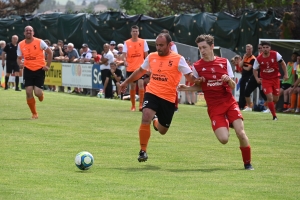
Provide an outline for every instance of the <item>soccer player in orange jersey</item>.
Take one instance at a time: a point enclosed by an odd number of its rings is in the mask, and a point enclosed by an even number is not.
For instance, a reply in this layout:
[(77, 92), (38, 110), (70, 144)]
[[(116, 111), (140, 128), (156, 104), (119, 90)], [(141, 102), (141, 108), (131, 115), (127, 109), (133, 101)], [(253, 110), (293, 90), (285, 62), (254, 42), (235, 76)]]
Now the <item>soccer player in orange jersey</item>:
[[(43, 101), (44, 98), (43, 91), (45, 75), (45, 71), (49, 70), (53, 55), (52, 51), (43, 40), (33, 37), (34, 31), (31, 26), (26, 26), (24, 31), (25, 39), (21, 41), (18, 45), (17, 54), (18, 56), (17, 61), (20, 69), (24, 69), (24, 76), (23, 76), (26, 93), (27, 103), (32, 113), (32, 119), (38, 119), (38, 114), (36, 110), (36, 106), (35, 99), (33, 93), (38, 97), (39, 101)], [(44, 50), (47, 55), (47, 62), (45, 63)]]
[(232, 79), (233, 77), (232, 67), (227, 59), (215, 56), (213, 52), (214, 46), (214, 38), (210, 35), (201, 35), (197, 37), (196, 42), (202, 57), (201, 59), (194, 63), (193, 73), (195, 77), (199, 78), (201, 88), (197, 85), (189, 87), (184, 85), (180, 85), (179, 90), (184, 91), (186, 89), (192, 89), (198, 91), (202, 88), (208, 109), (207, 109), (211, 122), (212, 128), (217, 138), (222, 144), (226, 144), (229, 139), (229, 124), (232, 124), (240, 143), (240, 148), (244, 164), (244, 168), (247, 170), (252, 170), (254, 169), (251, 164), (251, 150), (248, 138), (244, 130), (243, 117), (236, 101), (232, 94), (232, 91), (235, 87), (235, 83)]
[[(139, 35), (139, 27), (135, 25), (131, 27), (131, 36), (133, 37), (125, 41), (123, 49), (124, 64), (126, 68), (127, 76), (128, 77), (137, 69), (140, 67), (143, 62), (145, 57), (147, 57), (149, 49), (149, 48), (146, 41), (138, 37)], [(142, 108), (142, 105), (144, 97), (144, 80), (146, 72), (139, 77), (138, 81), (139, 93), (139, 109), (141, 112)], [(131, 111), (135, 111), (135, 104), (136, 86), (136, 82), (132, 82), (131, 84), (130, 82), (130, 99), (132, 104)]]
[(131, 83), (138, 79), (148, 71), (151, 71), (150, 80), (147, 86), (144, 100), (142, 108), (142, 121), (139, 129), (140, 149), (138, 160), (140, 162), (144, 162), (148, 160), (147, 147), (150, 136), (150, 125), (153, 118), (153, 127), (163, 135), (167, 132), (170, 126), (174, 112), (176, 90), (181, 78), (182, 74), (184, 74), (187, 80), (191, 82), (198, 81), (194, 77), (190, 68), (182, 56), (170, 50), (170, 47), (172, 40), (170, 35), (166, 33), (160, 33), (156, 39), (156, 47), (157, 51), (148, 55), (142, 65), (136, 70), (121, 84), (121, 90), (124, 91), (129, 83)]

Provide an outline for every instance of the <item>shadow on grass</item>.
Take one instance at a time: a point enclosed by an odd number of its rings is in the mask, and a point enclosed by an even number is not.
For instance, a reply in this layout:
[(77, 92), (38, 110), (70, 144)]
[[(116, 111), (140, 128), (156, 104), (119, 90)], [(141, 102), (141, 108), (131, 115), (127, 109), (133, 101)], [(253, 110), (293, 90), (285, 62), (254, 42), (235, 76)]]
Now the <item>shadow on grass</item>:
[(180, 172), (204, 172), (208, 173), (218, 171), (224, 171), (224, 169), (222, 168), (213, 168), (211, 169), (167, 169), (166, 171), (179, 173)]
[(15, 121), (20, 120), (33, 120), (30, 118), (0, 118), (0, 120), (14, 121), (17, 120)]
[(160, 170), (161, 168), (156, 166), (150, 165), (143, 165), (142, 167), (138, 167), (122, 168), (114, 168), (112, 169), (120, 170), (128, 172), (132, 172), (145, 171), (151, 171)]

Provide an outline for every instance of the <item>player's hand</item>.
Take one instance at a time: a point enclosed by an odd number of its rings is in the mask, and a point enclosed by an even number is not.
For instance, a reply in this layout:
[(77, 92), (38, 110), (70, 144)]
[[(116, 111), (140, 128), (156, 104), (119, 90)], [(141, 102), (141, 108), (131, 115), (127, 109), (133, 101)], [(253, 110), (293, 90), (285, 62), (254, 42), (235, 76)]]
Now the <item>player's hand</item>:
[(223, 82), (227, 82), (228, 83), (231, 79), (227, 74), (223, 74), (221, 78), (221, 79)]
[(19, 68), (22, 69), (24, 68), (24, 63), (23, 62), (19, 64)]
[(124, 61), (124, 66), (127, 67), (128, 65), (127, 61)]
[(50, 68), (51, 67), (45, 66), (42, 68), (44, 71), (48, 71)]
[(179, 84), (177, 88), (179, 92), (180, 91), (188, 91), (189, 88), (190, 87), (183, 84)]
[(122, 93), (126, 93), (125, 92), (127, 88), (127, 84), (125, 80), (124, 82), (120, 84), (120, 90)]
[(205, 78), (202, 76), (197, 78), (196, 78), (194, 82), (196, 85), (200, 85), (200, 83), (205, 82)]
[(286, 73), (286, 76), (285, 74), (283, 78), (286, 82), (289, 78), (289, 77)]
[(111, 69), (111, 72), (112, 74), (115, 73), (116, 70), (115, 69)]
[(261, 84), (262, 80), (261, 78), (257, 78), (256, 80), (258, 84)]

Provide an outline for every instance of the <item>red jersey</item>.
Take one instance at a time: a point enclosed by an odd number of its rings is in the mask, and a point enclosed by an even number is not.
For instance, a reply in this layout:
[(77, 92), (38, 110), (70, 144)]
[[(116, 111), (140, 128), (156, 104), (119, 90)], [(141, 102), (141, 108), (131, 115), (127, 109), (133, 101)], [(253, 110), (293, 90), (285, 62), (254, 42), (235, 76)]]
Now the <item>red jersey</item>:
[(228, 84), (228, 83), (222, 81), (221, 79), (222, 75), (226, 74), (230, 76), (231, 77), (233, 77), (233, 74), (231, 66), (226, 58), (222, 58), (216, 56), (214, 60), (208, 62), (201, 59), (194, 63), (194, 72), (196, 71), (197, 72), (193, 74), (197, 77), (197, 73), (198, 74), (200, 78), (201, 76), (205, 78), (205, 82), (201, 83), (202, 90), (204, 94), (204, 97), (206, 101), (208, 106), (215, 106), (220, 104), (231, 99), (232, 95), (232, 90)]
[(254, 69), (260, 69), (260, 77), (263, 79), (272, 79), (280, 77), (280, 75), (278, 61), (282, 59), (282, 57), (278, 52), (274, 51), (270, 51), (270, 55), (267, 57), (263, 57), (263, 54), (260, 54), (257, 58), (255, 63), (254, 64)]

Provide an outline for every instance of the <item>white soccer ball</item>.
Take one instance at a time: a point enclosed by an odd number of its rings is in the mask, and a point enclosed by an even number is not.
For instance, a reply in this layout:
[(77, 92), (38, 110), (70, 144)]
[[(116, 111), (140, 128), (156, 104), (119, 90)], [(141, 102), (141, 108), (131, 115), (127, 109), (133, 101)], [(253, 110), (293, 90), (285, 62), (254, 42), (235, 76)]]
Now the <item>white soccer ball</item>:
[(86, 151), (81, 151), (83, 152), (78, 153), (75, 158), (75, 165), (81, 170), (87, 170), (92, 166), (94, 162), (94, 158), (93, 158), (92, 154)]

